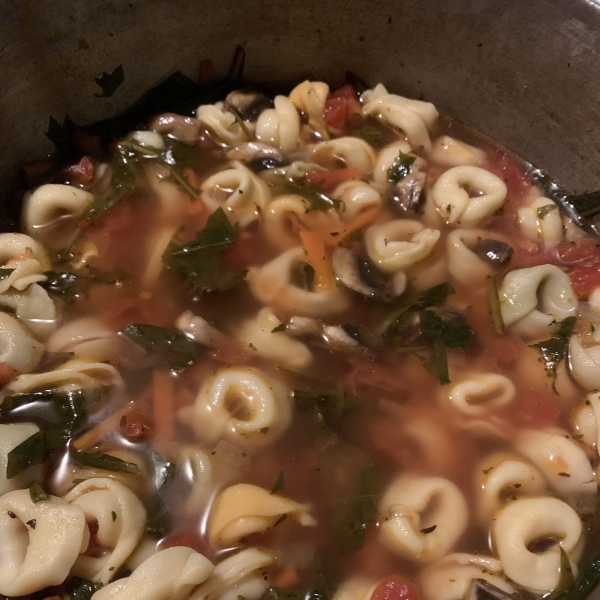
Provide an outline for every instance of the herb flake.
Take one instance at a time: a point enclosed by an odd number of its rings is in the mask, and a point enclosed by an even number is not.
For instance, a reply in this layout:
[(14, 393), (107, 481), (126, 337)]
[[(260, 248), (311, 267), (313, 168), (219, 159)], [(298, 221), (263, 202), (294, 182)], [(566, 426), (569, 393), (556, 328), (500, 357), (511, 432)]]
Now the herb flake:
[(388, 168), (386, 173), (388, 182), (393, 183), (397, 183), (406, 177), (410, 172), (412, 166), (416, 160), (417, 156), (407, 155), (400, 151), (398, 156), (394, 160), (391, 166)]
[(270, 493), (273, 495), (284, 489), (285, 485), (284, 473), (281, 471), (277, 478), (273, 487)]
[(96, 454), (81, 452), (72, 452), (71, 455), (74, 461), (83, 466), (106, 470), (116, 472), (124, 472), (132, 474), (140, 474), (138, 465), (107, 454)]
[(35, 504), (41, 501), (45, 501), (50, 499), (50, 497), (44, 490), (41, 485), (37, 482), (32, 482), (28, 487), (30, 495), (31, 501)]

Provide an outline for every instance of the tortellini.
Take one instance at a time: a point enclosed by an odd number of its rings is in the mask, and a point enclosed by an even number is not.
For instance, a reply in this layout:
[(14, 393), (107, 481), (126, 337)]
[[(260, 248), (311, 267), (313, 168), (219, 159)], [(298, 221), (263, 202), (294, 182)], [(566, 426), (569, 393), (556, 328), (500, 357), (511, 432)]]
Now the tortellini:
[(78, 484), (65, 496), (65, 500), (72, 505), (81, 507), (88, 522), (96, 522), (98, 526), (96, 538), (99, 547), (94, 549), (93, 555), (81, 555), (75, 563), (73, 573), (82, 577), (107, 584), (114, 574), (131, 554), (141, 538), (146, 520), (146, 512), (140, 500), (124, 485), (112, 479), (104, 478), (91, 478)]
[(592, 390), (600, 388), (600, 344), (595, 344), (585, 348), (578, 335), (575, 334), (570, 337), (568, 355), (570, 370), (573, 376), (582, 387), (587, 390)]
[(306, 80), (294, 88), (289, 95), (289, 99), (297, 109), (305, 113), (308, 118), (308, 125), (324, 139), (328, 139), (328, 135), (324, 119), (324, 113), (325, 103), (329, 94), (329, 86), (323, 82), (313, 82)]
[(365, 233), (365, 242), (370, 259), (384, 272), (393, 272), (406, 269), (426, 259), (432, 255), (435, 246), (440, 236), (440, 231), (424, 227), (420, 222), (407, 219), (403, 219), (369, 227)]
[(269, 377), (263, 372), (251, 367), (232, 367), (219, 370), (205, 381), (196, 399), (194, 406), (182, 409), (179, 416), (190, 424), (199, 438), (209, 443), (214, 443), (221, 438), (244, 447), (264, 446), (271, 443), (285, 431), (290, 423), (292, 407), (289, 389), (273, 377)]
[[(196, 115), (201, 124), (208, 128), (216, 137), (220, 141), (226, 144), (231, 145), (248, 140), (246, 133), (232, 112), (224, 110), (224, 102), (219, 102), (213, 105), (201, 105), (197, 110)], [(245, 127), (250, 130), (253, 128), (253, 124), (246, 122)]]
[(342, 160), (347, 167), (356, 169), (363, 176), (367, 175), (372, 172), (375, 162), (375, 154), (371, 146), (365, 141), (355, 137), (343, 137), (319, 143), (314, 147), (313, 152), (316, 157), (325, 157), (330, 156)]
[(519, 224), (521, 229), (529, 238), (541, 242), (545, 245), (551, 245), (556, 243), (562, 239), (563, 235), (563, 225), (561, 216), (557, 205), (550, 199), (543, 197), (539, 197), (526, 206), (519, 208), (518, 213)]
[(265, 183), (240, 162), (234, 161), (229, 169), (218, 172), (206, 179), (202, 185), (201, 200), (211, 212), (220, 207), (227, 213), (232, 221), (244, 227), (258, 218), (259, 214), (264, 210), (270, 197), (270, 193)]
[[(558, 499), (549, 497), (519, 498), (499, 511), (492, 524), (492, 541), (507, 576), (517, 584), (535, 593), (544, 594), (553, 590), (559, 584), (561, 559), (559, 543), (571, 561), (571, 568), (575, 570), (574, 562), (577, 558), (583, 528), (577, 513), (568, 505)], [(560, 540), (549, 548), (536, 552), (530, 549), (534, 542), (549, 537)]]
[(80, 552), (84, 551), (89, 541), (89, 534), (83, 510), (55, 496), (34, 503), (28, 489), (11, 491), (0, 498), (0, 535), (2, 542), (0, 546), (0, 594), (7, 596), (26, 596), (47, 587), (61, 584), (67, 577)]
[(27, 372), (32, 370), (39, 362), (44, 352), (44, 345), (37, 341), (23, 325), (13, 317), (3, 312), (0, 312), (0, 362), (6, 363), (19, 372)]
[(378, 153), (373, 171), (373, 178), (376, 184), (380, 185), (380, 186), (388, 184), (388, 170), (393, 164), (395, 160), (399, 157), (400, 153), (407, 155), (411, 153), (411, 147), (406, 141), (400, 141), (389, 145), (384, 148)]
[(600, 392), (589, 394), (584, 402), (576, 411), (574, 415), (574, 423), (577, 433), (581, 438), (583, 442), (591, 446), (595, 446), (597, 452), (600, 447)]
[(5, 269), (12, 269), (8, 276), (0, 280), (0, 294), (4, 294), (11, 287), (19, 291), (25, 290), (29, 285), (45, 281), (47, 277), (44, 273), (50, 269), (50, 264), (45, 250), (39, 243), (29, 236), (18, 233), (2, 233), (0, 237), (0, 266)]
[(517, 333), (528, 339), (532, 339), (542, 335), (550, 336), (552, 332), (551, 327), (555, 322), (576, 315), (578, 306), (577, 296), (572, 289), (568, 275), (557, 266), (546, 264), (533, 267), (515, 270), (508, 273), (504, 279), (499, 290), (500, 305), (502, 317), (505, 325), (510, 327)]
[(477, 579), (481, 579), (508, 593), (512, 593), (516, 590), (506, 579), (504, 575), (501, 562), (495, 558), (488, 556), (457, 553), (448, 555), (425, 569), (421, 575), (420, 580), (425, 600), (462, 600), (466, 598), (471, 582)]
[(463, 166), (467, 165), (474, 166), (479, 166), (485, 161), (485, 155), (484, 151), (447, 135), (442, 135), (432, 145), (431, 152), (429, 156), (433, 162), (444, 166), (451, 167)]
[(91, 193), (72, 186), (59, 184), (46, 184), (25, 195), (23, 207), (23, 225), (27, 233), (34, 236), (51, 247), (56, 248), (66, 245), (76, 226), (76, 221), (92, 203), (94, 197)]
[(273, 526), (284, 515), (294, 518), (303, 526), (313, 526), (317, 523), (308, 512), (309, 507), (298, 503), (254, 485), (246, 484), (236, 484), (222, 491), (217, 497), (212, 507), (208, 525), (208, 534), (211, 545), (218, 547), (226, 547), (253, 533), (263, 532)]
[(9, 479), (7, 477), (8, 454), (20, 444), (32, 436), (39, 432), (39, 427), (32, 423), (11, 423), (7, 424), (0, 424), (0, 496), (14, 490), (22, 488), (40, 477), (42, 469), (41, 465), (35, 465), (28, 468)]
[(451, 168), (443, 173), (435, 183), (431, 193), (440, 213), (449, 224), (465, 227), (474, 227), (502, 207), (507, 194), (506, 184), (499, 177), (484, 169), (474, 166), (462, 166)]
[(274, 108), (270, 108), (263, 111), (257, 120), (255, 134), (258, 141), (278, 147), (284, 152), (289, 152), (294, 150), (298, 147), (300, 140), (300, 117), (293, 103), (287, 97), (279, 95), (274, 98)]
[(395, 479), (385, 492), (379, 507), (380, 519), (380, 539), (391, 550), (400, 555), (423, 562), (428, 562), (444, 555), (453, 547), (465, 530), (468, 519), (468, 511), (466, 502), (459, 488), (452, 481), (438, 477), (421, 477), (407, 473)]
[(92, 600), (186, 600), (195, 587), (207, 580), (214, 570), (214, 566), (206, 557), (187, 547), (177, 546), (162, 550), (152, 555), (136, 568), (130, 576), (110, 583), (99, 590), (92, 596)]
[(388, 124), (401, 130), (405, 135), (413, 148), (420, 148), (428, 151), (432, 145), (429, 134), (437, 124), (438, 112), (433, 104), (416, 100), (409, 99), (389, 93), (383, 85), (379, 84), (372, 90), (368, 90), (362, 94), (361, 99), (363, 103), (363, 114), (376, 117)]
[(516, 391), (514, 385), (510, 379), (502, 375), (494, 373), (481, 373), (468, 376), (448, 389), (447, 396), (449, 404), (456, 410), (468, 416), (478, 416), (483, 415), (502, 407), (509, 403), (514, 399)]
[(303, 248), (297, 247), (284, 252), (262, 267), (250, 269), (248, 276), (248, 282), (253, 293), (259, 300), (273, 308), (279, 308), (291, 314), (306, 316), (322, 317), (343, 312), (350, 306), (350, 299), (347, 293), (340, 287), (334, 284), (333, 289), (322, 291), (318, 289), (314, 291), (306, 290), (294, 284), (292, 280), (293, 270), (298, 263), (306, 259)]
[(332, 194), (332, 197), (340, 200), (343, 204), (344, 209), (341, 212), (341, 216), (344, 222), (348, 222), (355, 218), (363, 211), (368, 208), (379, 207), (382, 202), (381, 194), (371, 185), (361, 180), (348, 180), (337, 187)]

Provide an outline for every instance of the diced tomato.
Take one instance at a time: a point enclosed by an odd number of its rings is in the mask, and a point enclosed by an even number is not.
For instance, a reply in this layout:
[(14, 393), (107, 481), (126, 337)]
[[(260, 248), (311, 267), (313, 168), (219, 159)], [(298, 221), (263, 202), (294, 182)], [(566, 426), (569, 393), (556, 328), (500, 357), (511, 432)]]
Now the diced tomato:
[(260, 243), (260, 237), (249, 231), (244, 231), (237, 235), (236, 239), (227, 250), (223, 253), (221, 261), (221, 266), (242, 269), (250, 266), (261, 258), (261, 248), (258, 247)]
[(94, 223), (95, 229), (107, 233), (112, 236), (119, 233), (124, 233), (134, 222), (134, 212), (131, 206), (128, 202), (120, 202)]
[(579, 298), (587, 298), (596, 288), (600, 286), (600, 259), (595, 262), (590, 264), (575, 266), (569, 275), (573, 289)]
[(92, 183), (95, 175), (95, 169), (92, 162), (88, 156), (83, 156), (77, 164), (67, 167), (64, 171), (64, 176), (65, 180), (72, 184), (88, 185)]
[(537, 249), (536, 251), (530, 253), (517, 249), (510, 263), (511, 269), (527, 268), (546, 264), (550, 264), (560, 266), (563, 264), (560, 258), (554, 250)]
[(209, 551), (208, 545), (200, 536), (197, 532), (190, 530), (175, 532), (169, 535), (160, 542), (160, 550), (174, 547), (183, 546), (190, 548), (203, 555), (208, 555)]
[(342, 129), (346, 124), (348, 120), (351, 116), (360, 112), (360, 106), (357, 95), (353, 87), (349, 84), (330, 94), (325, 104), (324, 113), (324, 119), (327, 125), (336, 129)]
[(397, 575), (393, 575), (385, 579), (379, 583), (371, 595), (370, 600), (419, 600), (420, 596), (420, 592), (417, 586)]
[(589, 238), (585, 238), (574, 242), (565, 242), (559, 245), (558, 249), (558, 253), (563, 262), (568, 265), (589, 262), (598, 262), (600, 259), (600, 247), (597, 241)]
[(137, 410), (131, 410), (121, 419), (120, 429), (123, 436), (130, 442), (139, 442), (144, 441), (152, 437), (153, 433), (153, 428), (150, 419), (143, 413)]
[(0, 362), (0, 387), (6, 385), (15, 379), (16, 372), (9, 364), (5, 362)]
[(545, 427), (557, 425), (561, 414), (560, 408), (556, 404), (554, 397), (550, 393), (546, 394), (532, 391), (522, 396), (521, 406), (516, 413), (517, 420), (522, 423), (534, 427)]
[(333, 191), (337, 186), (345, 181), (356, 179), (357, 180), (361, 178), (361, 172), (354, 168), (342, 168), (344, 169), (324, 170), (320, 170), (314, 169), (307, 171), (303, 181), (303, 185), (321, 185), (324, 192), (329, 193)]
[(513, 158), (505, 154), (498, 155), (495, 151), (491, 158), (488, 169), (502, 179), (506, 184), (508, 191), (508, 197), (505, 206), (505, 210), (513, 211), (520, 206), (532, 187), (531, 183), (522, 166)]

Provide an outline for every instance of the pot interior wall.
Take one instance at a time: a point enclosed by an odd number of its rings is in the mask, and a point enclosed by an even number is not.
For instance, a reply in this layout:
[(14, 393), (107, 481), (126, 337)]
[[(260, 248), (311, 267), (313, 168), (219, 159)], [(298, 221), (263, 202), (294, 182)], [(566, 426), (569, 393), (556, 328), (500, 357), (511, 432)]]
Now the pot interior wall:
[[(61, 121), (67, 113), (75, 122), (86, 123), (117, 113), (137, 99), (142, 92), (179, 69), (193, 76), (201, 59), (211, 58), (219, 71), (224, 72), (237, 43), (247, 50), (246, 79), (257, 82), (295, 82), (305, 76), (338, 82), (349, 68), (370, 83), (385, 82), (389, 90), (413, 97), (429, 99), (446, 112), (484, 130), (547, 171), (573, 192), (600, 187), (600, 5), (594, 0), (466, 0), (320, 1), (194, 0), (55, 1), (41, 4), (29, 1), (3, 0), (0, 4), (0, 71), (4, 75), (0, 97), (0, 134), (3, 144), (0, 178), (7, 196), (8, 183), (18, 164), (52, 150), (44, 135), (50, 115)], [(94, 77), (123, 64), (126, 80), (111, 98), (99, 98)]]

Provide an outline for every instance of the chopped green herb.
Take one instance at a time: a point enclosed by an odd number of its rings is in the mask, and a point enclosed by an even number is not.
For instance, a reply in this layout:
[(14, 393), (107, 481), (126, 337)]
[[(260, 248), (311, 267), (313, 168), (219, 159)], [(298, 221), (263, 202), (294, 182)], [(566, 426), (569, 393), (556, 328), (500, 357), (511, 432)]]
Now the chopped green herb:
[(240, 127), (249, 141), (254, 140), (254, 137), (248, 129), (243, 119), (240, 114), (233, 106), (229, 106), (228, 109), (233, 115), (236, 121), (240, 126)]
[(67, 437), (64, 433), (55, 431), (48, 431), (40, 430), (25, 440), (9, 452), (7, 458), (7, 462), (6, 477), (9, 479), (20, 473), (28, 467), (46, 462), (55, 451), (66, 443)]
[(110, 73), (103, 72), (100, 77), (94, 77), (95, 81), (102, 91), (102, 94), (94, 94), (98, 97), (111, 97), (118, 88), (125, 80), (124, 70), (122, 65), (119, 65)]
[(552, 386), (555, 393), (557, 393), (555, 385), (558, 364), (563, 360), (566, 354), (570, 338), (576, 321), (576, 317), (568, 317), (555, 324), (555, 330), (552, 338), (546, 340), (532, 345), (532, 347), (537, 348), (540, 353), (542, 361), (548, 374), (553, 380)]
[(256, 346), (253, 345), (255, 344), (249, 343), (248, 346), (250, 349), (256, 352), (257, 350)]
[(111, 513), (112, 521), (115, 522), (117, 518), (117, 515), (115, 511), (111, 511)]
[(575, 579), (569, 558), (561, 544), (559, 544), (560, 556), (560, 576), (558, 584), (554, 589), (550, 595), (551, 598), (557, 598), (572, 588), (573, 584), (575, 583)]
[(563, 477), (570, 477), (570, 474), (569, 474), (565, 472), (560, 472), (559, 471), (558, 476)]
[(558, 209), (557, 205), (553, 203), (539, 207), (537, 210), (537, 217), (541, 220), (542, 220), (551, 212)]
[[(585, 600), (593, 589), (600, 581), (600, 555), (594, 558), (589, 564), (581, 568), (575, 581), (569, 584), (565, 589), (561, 589), (559, 594), (554, 596), (552, 600)], [(563, 577), (562, 567), (564, 559), (561, 552), (561, 581)], [(565, 582), (568, 582), (568, 573), (565, 568)], [(560, 588), (564, 587), (559, 584)], [(568, 561), (568, 557), (565, 559)]]
[(96, 454), (80, 452), (72, 452), (71, 455), (74, 461), (83, 466), (101, 469), (116, 472), (126, 472), (132, 474), (139, 474), (139, 468), (137, 464), (125, 461), (119, 458), (106, 454)]
[(271, 491), (271, 495), (273, 495), (284, 489), (285, 485), (284, 475), (283, 471), (281, 471), (277, 478), (273, 487)]
[(285, 323), (282, 323), (272, 329), (271, 332), (272, 333), (276, 333), (285, 331), (287, 327)]
[(425, 363), (426, 368), (437, 378), (442, 385), (450, 384), (446, 352), (444, 344), (441, 340), (437, 339), (433, 341), (433, 347), (429, 363)]
[(500, 303), (496, 282), (494, 276), (486, 276), (486, 282), (491, 318), (493, 327), (496, 332), (501, 335), (506, 335), (506, 329), (501, 312)]
[(0, 280), (3, 280), (8, 278), (14, 271), (14, 269), (8, 268), (0, 268)]
[(321, 185), (317, 184), (313, 185), (300, 185), (300, 184), (287, 181), (281, 184), (286, 192), (299, 195), (309, 200), (310, 204), (306, 211), (307, 212), (318, 210), (325, 212), (332, 209), (343, 209), (343, 205), (341, 201), (330, 197), (323, 192)]
[(356, 132), (357, 136), (363, 139), (367, 142), (372, 145), (376, 144), (380, 142), (383, 136), (382, 130), (372, 126), (365, 125)]
[(273, 528), (277, 527), (277, 526), (287, 519), (288, 515), (286, 512), (279, 517), (275, 523), (274, 522)]
[(133, 323), (125, 327), (121, 333), (148, 352), (154, 354), (158, 362), (168, 365), (170, 369), (178, 371), (183, 369), (193, 362), (198, 355), (198, 346), (195, 341), (177, 329), (165, 328), (147, 324)]
[(264, 427), (260, 429), (260, 433), (265, 434), (267, 434), (269, 430), (269, 427)]
[(387, 181), (393, 183), (399, 182), (409, 174), (412, 166), (416, 160), (417, 156), (407, 155), (400, 151), (398, 157), (395, 158), (392, 164), (387, 171)]
[(246, 274), (246, 270), (220, 268), (222, 254), (236, 239), (236, 232), (229, 222), (222, 208), (218, 208), (208, 219), (206, 227), (196, 234), (196, 238), (192, 242), (179, 246), (171, 245), (163, 255), (163, 259), (167, 267), (181, 273), (194, 287), (204, 292), (225, 291), (243, 280)]
[(435, 312), (431, 310), (425, 310), (420, 312), (420, 333), (424, 336), (433, 341), (438, 340), (442, 342), (444, 346), (456, 349), (463, 349), (471, 347), (475, 341), (475, 333), (468, 325), (457, 324), (446, 322)]
[(490, 467), (488, 468), (483, 470), (483, 474), (487, 475), (492, 471), (494, 467)]
[(69, 272), (63, 272), (49, 271), (45, 273), (47, 280), (40, 284), (49, 292), (59, 295), (65, 302), (70, 303), (86, 293), (90, 284), (90, 278), (79, 275)]
[(32, 482), (29, 486), (30, 497), (32, 502), (36, 504), (41, 501), (49, 500), (49, 496), (38, 482)]
[(437, 525), (433, 525), (431, 526), (420, 530), (421, 533), (426, 535), (427, 534), (432, 533), (437, 527)]

